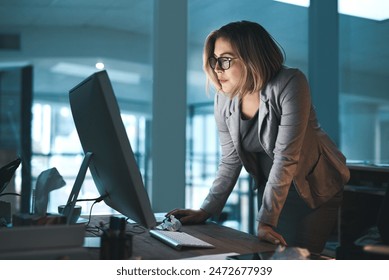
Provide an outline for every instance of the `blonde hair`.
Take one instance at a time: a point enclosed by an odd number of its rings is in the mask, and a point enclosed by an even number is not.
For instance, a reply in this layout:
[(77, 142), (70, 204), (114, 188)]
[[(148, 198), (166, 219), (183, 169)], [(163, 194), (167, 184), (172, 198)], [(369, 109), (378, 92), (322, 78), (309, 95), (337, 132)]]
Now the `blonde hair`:
[(208, 62), (209, 58), (214, 56), (215, 41), (219, 38), (226, 39), (230, 43), (238, 58), (244, 66), (241, 81), (229, 94), (230, 98), (237, 96), (241, 98), (245, 95), (254, 92), (259, 92), (269, 80), (271, 80), (280, 70), (283, 66), (284, 60), (284, 54), (282, 48), (268, 32), (258, 23), (246, 21), (239, 21), (230, 23), (210, 33), (205, 42), (203, 54), (203, 68), (207, 76), (207, 86), (211, 81), (218, 90), (222, 88), (218, 80), (216, 73), (210, 66)]

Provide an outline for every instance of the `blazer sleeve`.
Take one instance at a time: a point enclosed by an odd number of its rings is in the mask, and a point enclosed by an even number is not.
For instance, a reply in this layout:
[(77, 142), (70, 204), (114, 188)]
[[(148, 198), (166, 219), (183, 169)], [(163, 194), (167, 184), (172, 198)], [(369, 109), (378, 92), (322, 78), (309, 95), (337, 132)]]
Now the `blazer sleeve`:
[(218, 132), (221, 149), (221, 156), (216, 177), (207, 196), (202, 204), (201, 209), (213, 215), (219, 215), (221, 212), (228, 198), (234, 187), (242, 168), (242, 164), (233, 143), (226, 121), (226, 115), (228, 103), (230, 102), (229, 98), (218, 93), (215, 95), (214, 108), (214, 114)]
[(257, 216), (257, 220), (275, 227), (278, 222), (279, 216), (284, 204), (296, 170), (309, 119), (311, 104), (311, 100), (308, 83), (302, 72), (297, 71), (290, 77), (282, 77), (271, 86), (272, 95), (277, 97), (271, 105), (274, 111), (280, 112), (279, 124), (273, 152), (274, 154), (274, 161), (266, 184), (262, 201), (262, 205)]

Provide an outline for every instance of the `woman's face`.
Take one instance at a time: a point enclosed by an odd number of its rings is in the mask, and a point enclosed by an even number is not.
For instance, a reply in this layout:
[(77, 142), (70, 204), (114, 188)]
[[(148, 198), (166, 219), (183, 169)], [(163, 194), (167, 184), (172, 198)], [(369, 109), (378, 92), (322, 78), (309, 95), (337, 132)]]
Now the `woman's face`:
[(241, 62), (237, 58), (236, 54), (232, 48), (230, 42), (223, 38), (219, 38), (215, 40), (214, 52), (214, 56), (216, 59), (221, 57), (232, 58), (236, 58), (230, 61), (230, 68), (226, 70), (222, 69), (217, 62), (214, 70), (218, 78), (219, 82), (221, 86), (221, 91), (228, 94), (242, 81), (243, 70), (243, 66)]

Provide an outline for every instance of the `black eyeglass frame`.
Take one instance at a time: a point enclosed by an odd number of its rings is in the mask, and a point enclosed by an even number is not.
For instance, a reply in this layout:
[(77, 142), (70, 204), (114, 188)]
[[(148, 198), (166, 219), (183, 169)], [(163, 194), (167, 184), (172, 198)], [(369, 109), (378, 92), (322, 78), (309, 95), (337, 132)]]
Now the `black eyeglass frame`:
[[(219, 68), (221, 68), (223, 70), (228, 70), (231, 66), (231, 61), (237, 58), (227, 57), (217, 57), (219, 58), (213, 57), (209, 57), (208, 60), (209, 66), (213, 69), (217, 68), (216, 67), (216, 64), (218, 64)], [(227, 61), (228, 63), (227, 67), (224, 66), (224, 62), (225, 64)]]

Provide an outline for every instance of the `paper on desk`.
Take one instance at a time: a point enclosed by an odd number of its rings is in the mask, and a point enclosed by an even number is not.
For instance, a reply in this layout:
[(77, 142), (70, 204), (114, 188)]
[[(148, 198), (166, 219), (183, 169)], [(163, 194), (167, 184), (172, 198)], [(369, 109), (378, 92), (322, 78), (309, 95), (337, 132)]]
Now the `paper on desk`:
[(235, 252), (231, 252), (229, 253), (215, 254), (205, 255), (194, 257), (188, 258), (184, 258), (184, 260), (227, 260), (225, 259), (229, 256), (239, 255), (239, 254)]
[(53, 190), (58, 189), (66, 185), (66, 183), (63, 178), (55, 167), (44, 171), (38, 176), (33, 196), (33, 205), (32, 209), (34, 210), (34, 214), (45, 216), (47, 211), (48, 199), (49, 192)]

